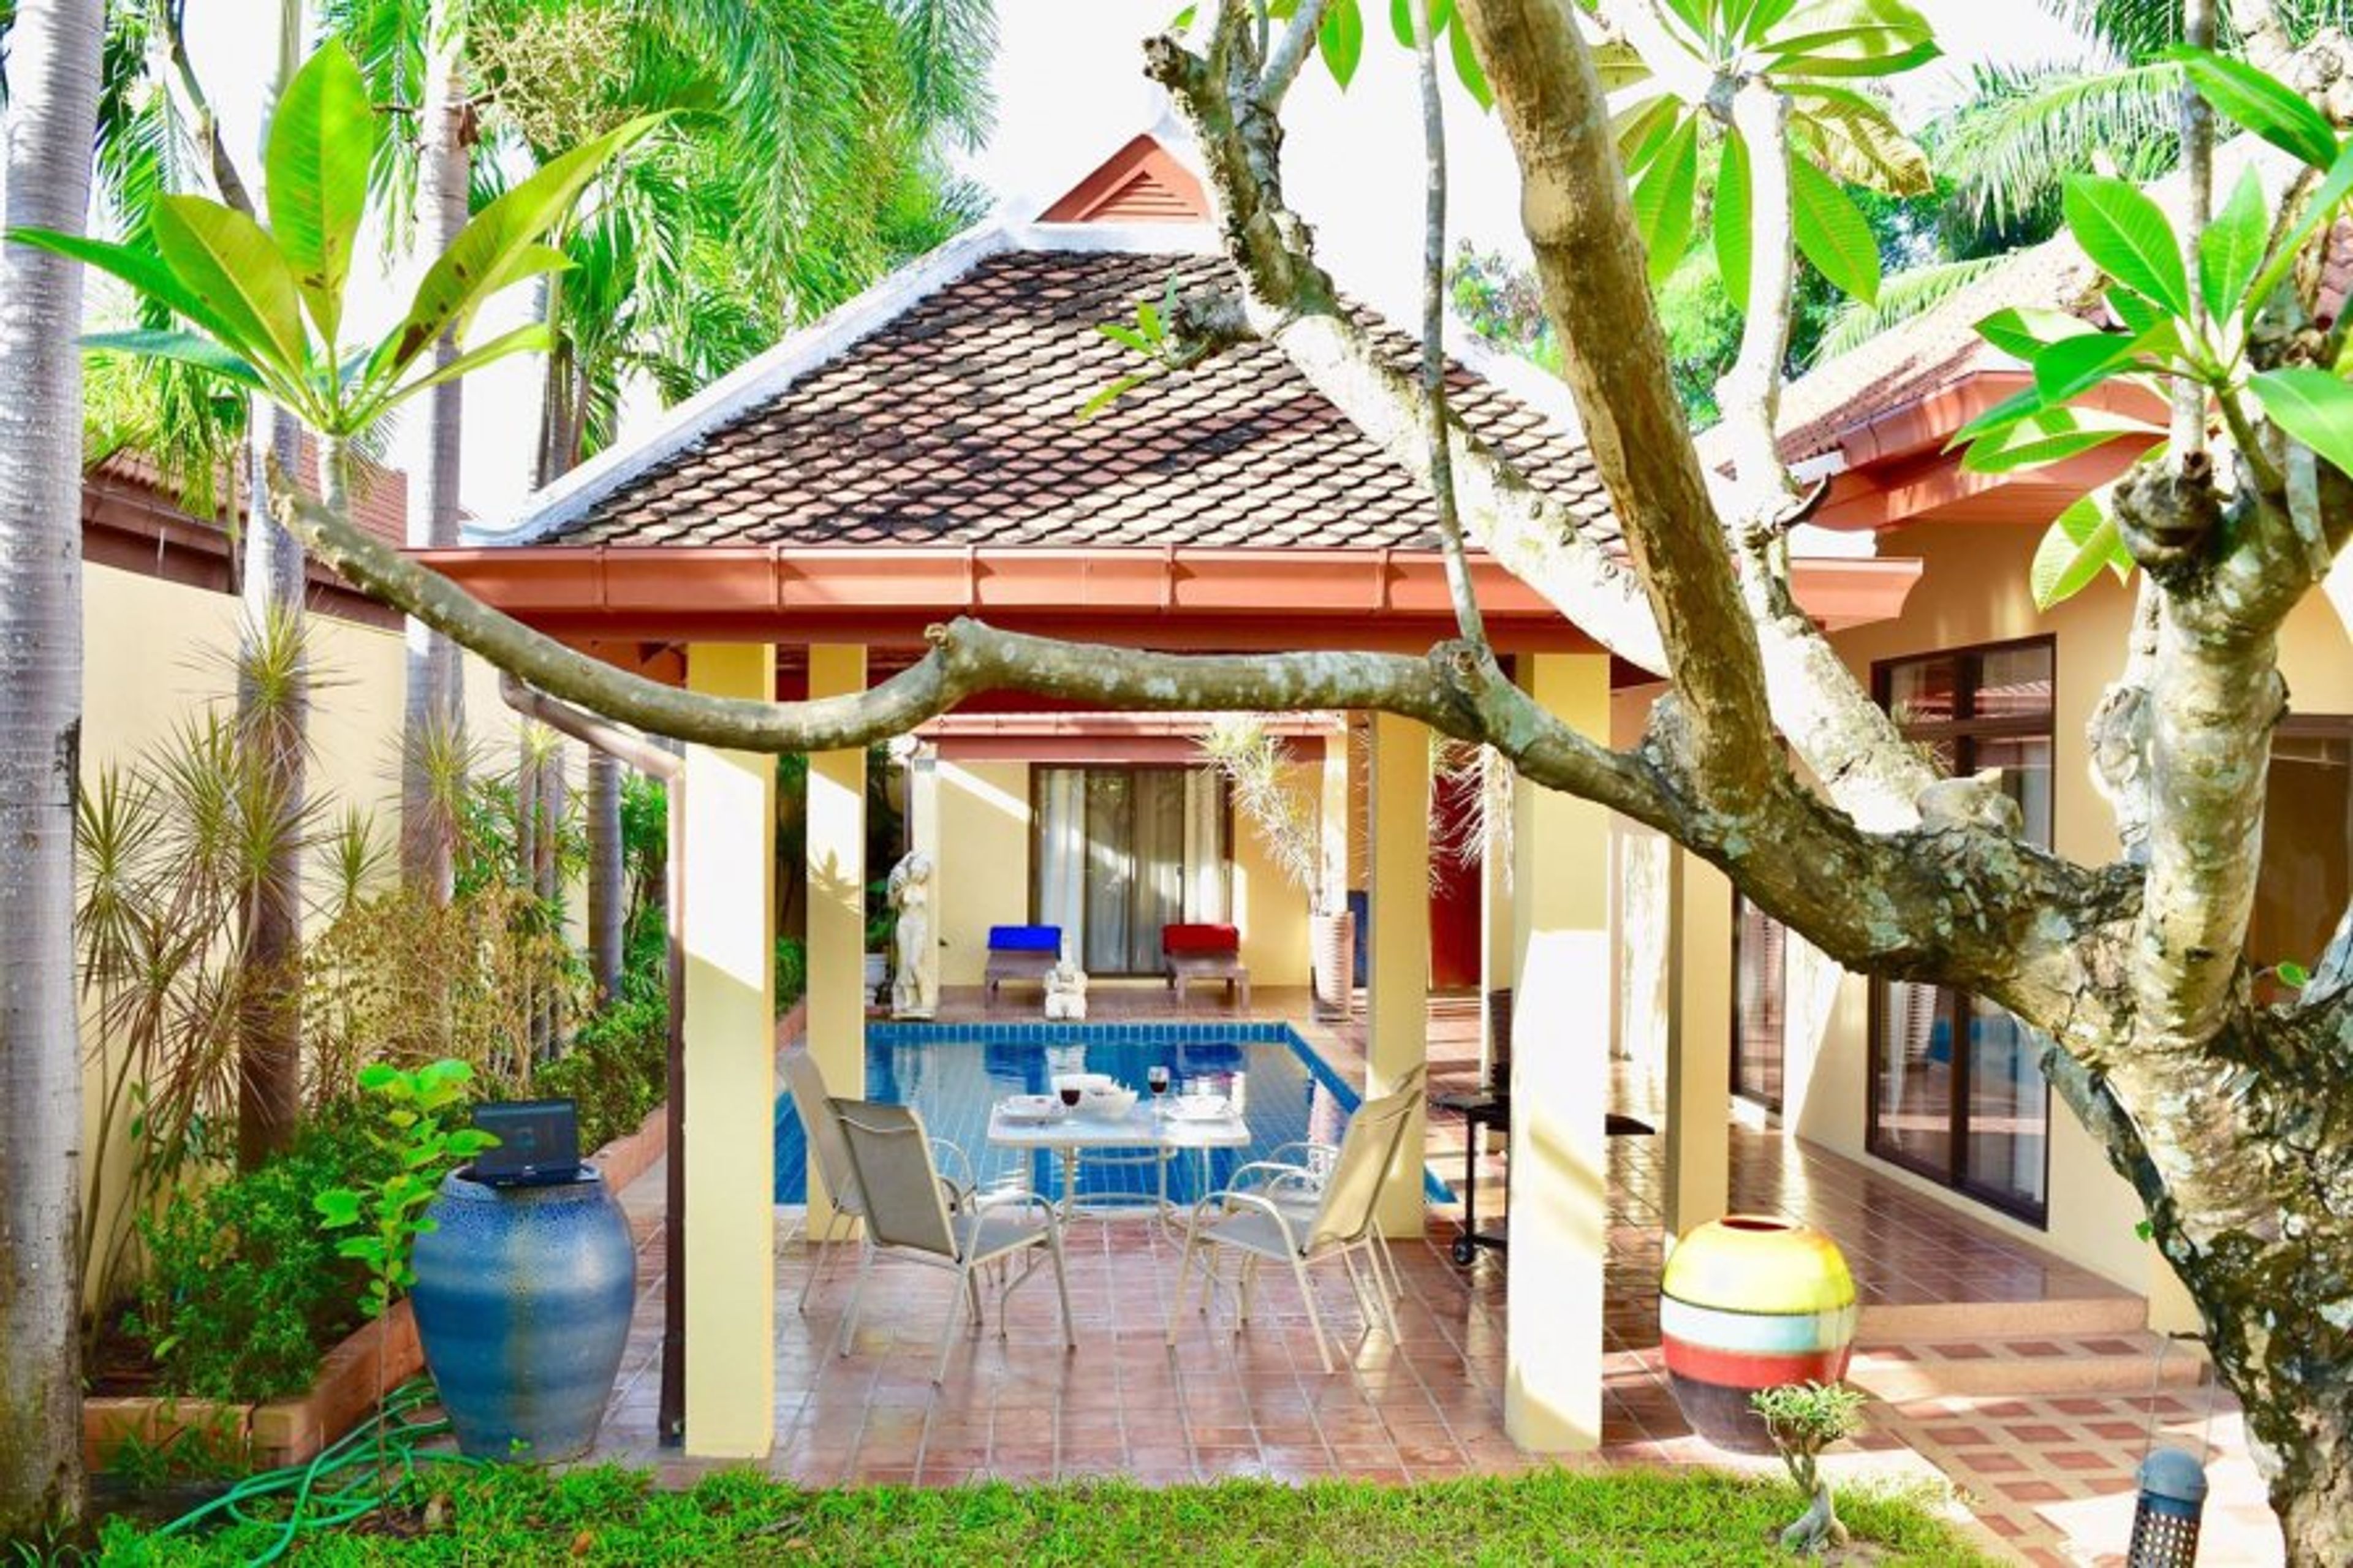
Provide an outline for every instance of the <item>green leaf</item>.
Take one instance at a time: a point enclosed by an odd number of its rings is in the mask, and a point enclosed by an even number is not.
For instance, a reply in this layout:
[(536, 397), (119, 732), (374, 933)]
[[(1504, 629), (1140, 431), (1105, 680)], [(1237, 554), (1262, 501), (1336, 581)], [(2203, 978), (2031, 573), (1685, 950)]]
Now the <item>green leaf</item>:
[(2132, 564), (2113, 521), (2092, 496), (2078, 497), (2051, 525), (2038, 546), (2030, 569), (2030, 585), (2038, 608), (2046, 612), (2090, 584), (2104, 568), (2126, 572)]
[(1166, 342), (1166, 326), (1160, 309), (1149, 300), (1139, 301), (1136, 310), (1136, 320), (1139, 331), (1148, 344), (1157, 345)]
[(2318, 170), (2330, 169), (2339, 154), (2339, 143), (2328, 119), (2296, 89), (2245, 62), (2187, 45), (2177, 45), (2160, 52), (2159, 58), (2177, 60), (2211, 107), (2247, 130)]
[(2189, 293), (2181, 249), (2162, 211), (2152, 199), (2126, 181), (2107, 176), (2083, 174), (2069, 177), (2062, 201), (2068, 228), (2091, 260), (2112, 279), (2151, 299), (2178, 318), (2189, 315)]
[(1121, 396), (1143, 384), (1147, 378), (1142, 375), (1127, 374), (1117, 378), (1093, 395), (1079, 410), (1077, 416), (1081, 422), (1090, 420)]
[(1451, 56), (1458, 78), (1464, 88), (1483, 110), (1493, 109), (1493, 94), (1484, 71), (1477, 58), (1468, 34), (1467, 26), (1458, 12), (1451, 17), (1446, 32)]
[(2100, 330), (2091, 323), (2064, 311), (2031, 307), (2009, 307), (1990, 314), (1974, 324), (1976, 331), (1992, 346), (2021, 360), (2031, 362), (2042, 349), (2063, 338), (2094, 334)]
[(2323, 370), (2294, 367), (2253, 375), (2249, 384), (2271, 421), (2338, 470), (2353, 475), (2353, 386)]
[(179, 331), (140, 330), (88, 334), (79, 341), (85, 350), (124, 353), (141, 357), (173, 361), (205, 370), (254, 392), (267, 392), (266, 385), (251, 365), (207, 336)]
[(2238, 311), (2246, 289), (2262, 263), (2268, 238), (2268, 213), (2261, 184), (2253, 167), (2245, 168), (2229, 198), (2198, 237), (2199, 287), (2211, 315), (2218, 321), (2230, 319)]
[(332, 344), (337, 336), (353, 249), (366, 210), (368, 174), (376, 153), (377, 122), (359, 68), (342, 42), (331, 42), (315, 52), (288, 84), (272, 114), (265, 164), (267, 201), (272, 236), (294, 271), (295, 280), (323, 340)]
[(1681, 121), (1681, 104), (1671, 95), (1662, 94), (1626, 107), (1612, 116), (1612, 127), (1623, 167), (1630, 180), (1651, 163), (1669, 142)]
[(260, 226), (242, 213), (202, 197), (180, 195), (160, 198), (150, 215), (156, 247), (174, 275), (237, 331), (273, 368), (291, 381), (301, 378), (310, 353), (298, 292), (285, 258)]
[(1712, 219), (1714, 244), (1723, 287), (1735, 307), (1746, 311), (1749, 296), (1751, 268), (1752, 223), (1750, 175), (1745, 141), (1736, 131), (1729, 131), (1725, 137), (1719, 162)]
[(26, 227), (9, 230), (5, 237), (77, 260), (121, 279), (137, 292), (167, 307), (174, 313), (194, 323), (231, 352), (250, 362), (255, 359), (259, 343), (184, 284), (157, 256), (125, 246), (44, 229)]
[(1655, 286), (1672, 273), (1688, 246), (1695, 200), (1698, 171), (1698, 124), (1695, 118), (1685, 118), (1679, 122), (1662, 149), (1634, 181), (1631, 195), (1634, 215), (1647, 250), (1649, 277)]
[(2308, 984), (2310, 978), (2309, 973), (2304, 965), (2294, 961), (2283, 961), (2274, 966), (2274, 973), (2277, 979), (2290, 987), (2301, 990)]
[(1927, 20), (1902, 0), (1814, 0), (1793, 10), (1773, 37), (1765, 41), (1761, 50), (1767, 73), (1787, 77), (1873, 77), (1897, 74), (1936, 58), (1940, 53)]
[(1825, 85), (1790, 93), (1795, 131), (1810, 142), (1825, 169), (1841, 179), (1894, 195), (1921, 195), (1934, 186), (1926, 153), (1902, 132), (1883, 109), (1862, 94), (1845, 88)]
[(594, 140), (553, 159), (528, 178), (511, 188), (471, 220), (421, 280), (406, 319), (383, 341), (371, 361), (367, 380), (396, 378), (441, 335), (475, 310), (511, 271), (518, 253), (536, 245), (567, 214), (582, 192), (615, 156), (652, 130), (661, 117), (638, 117)]
[(2000, 473), (2054, 463), (2096, 448), (2126, 435), (2148, 432), (2145, 424), (2099, 410), (2049, 407), (2031, 415), (1994, 436), (1973, 442), (1961, 462), (1964, 470), (1983, 473)]
[(1876, 300), (1881, 276), (1881, 264), (1875, 237), (1859, 208), (1841, 188), (1806, 160), (1794, 157), (1790, 163), (1793, 226), (1797, 247), (1809, 261), (1837, 289), (1868, 303)]
[(1360, 62), (1364, 45), (1364, 25), (1358, 0), (1329, 0), (1317, 31), (1318, 50), (1337, 84), (1345, 90), (1351, 82)]
[(2269, 262), (2248, 291), (2247, 299), (2257, 308), (2269, 299), (2292, 268), (2306, 239), (2323, 223), (2332, 221), (2338, 207), (2353, 191), (2353, 145), (2347, 146), (2306, 201), (2295, 224), (2281, 237)]
[(2029, 387), (2003, 400), (1969, 421), (1947, 441), (1947, 450), (2003, 431), (2046, 407), (2044, 397), (2036, 388)]
[(1594, 66), (1605, 93), (1611, 92), (1646, 81), (1654, 74), (1632, 46), (1620, 39), (1609, 39), (1599, 44), (1593, 50)]
[(360, 1216), (360, 1197), (356, 1192), (347, 1188), (334, 1188), (320, 1192), (313, 1199), (313, 1206), (328, 1227), (338, 1227), (357, 1223)]
[(1156, 357), (1154, 344), (1135, 329), (1116, 321), (1097, 323), (1096, 331), (1102, 335), (1130, 349), (1134, 352), (1150, 357)]
[(406, 1076), (399, 1069), (388, 1064), (378, 1062), (364, 1066), (356, 1076), (357, 1087), (364, 1092), (382, 1093), (396, 1087), (406, 1088)]
[(554, 347), (554, 331), (545, 321), (534, 321), (514, 329), (457, 356), (453, 361), (408, 382), (368, 410), (371, 421), (433, 386), (456, 380), (496, 362), (522, 353), (546, 353)]
[(2122, 373), (2134, 363), (2141, 351), (2141, 339), (2120, 332), (2063, 339), (2042, 349), (2032, 361), (2037, 393), (2045, 405), (2059, 405)]

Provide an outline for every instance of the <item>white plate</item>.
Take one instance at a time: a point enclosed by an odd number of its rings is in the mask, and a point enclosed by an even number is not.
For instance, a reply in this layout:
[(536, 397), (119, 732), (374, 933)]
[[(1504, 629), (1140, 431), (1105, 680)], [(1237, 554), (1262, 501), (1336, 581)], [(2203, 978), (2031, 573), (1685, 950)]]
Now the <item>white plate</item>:
[(1067, 1115), (1067, 1109), (1057, 1096), (1039, 1095), (1023, 1095), (1007, 1098), (999, 1103), (998, 1111), (1006, 1121), (1012, 1122), (1041, 1123), (1058, 1121)]
[(1168, 1109), (1172, 1119), (1182, 1121), (1208, 1121), (1228, 1120), (1233, 1113), (1230, 1102), (1222, 1097), (1190, 1096), (1179, 1098), (1171, 1102)]

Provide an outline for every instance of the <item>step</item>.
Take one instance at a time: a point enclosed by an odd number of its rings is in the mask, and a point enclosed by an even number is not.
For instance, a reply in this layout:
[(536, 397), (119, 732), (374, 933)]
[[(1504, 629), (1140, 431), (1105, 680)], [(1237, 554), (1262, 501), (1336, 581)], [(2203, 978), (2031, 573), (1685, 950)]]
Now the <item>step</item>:
[(1909, 1304), (1865, 1303), (1860, 1316), (1858, 1341), (1870, 1343), (1910, 1343), (1926, 1340), (1969, 1340), (1995, 1336), (2029, 1335), (2104, 1335), (2133, 1333), (2147, 1327), (2147, 1301), (2140, 1296), (2122, 1292), (2092, 1296), (1984, 1302), (1937, 1302)]
[(2146, 1394), (2154, 1386), (2175, 1388), (2197, 1387), (2205, 1379), (2206, 1363), (2193, 1346), (2171, 1345), (2146, 1331), (2122, 1333), (2037, 1333), (1895, 1342), (1868, 1340), (1857, 1344), (1847, 1376), (1852, 1384), (1891, 1404), (1936, 1398), (2085, 1394)]

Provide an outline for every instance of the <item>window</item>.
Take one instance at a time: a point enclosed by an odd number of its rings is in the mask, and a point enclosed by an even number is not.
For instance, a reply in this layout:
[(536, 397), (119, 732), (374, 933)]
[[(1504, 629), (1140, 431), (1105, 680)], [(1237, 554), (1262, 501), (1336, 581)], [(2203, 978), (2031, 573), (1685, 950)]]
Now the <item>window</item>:
[(1786, 927), (1736, 891), (1734, 910), (1736, 992), (1732, 1048), (1732, 1089), (1735, 1093), (1757, 1101), (1772, 1111), (1781, 1111), (1786, 1009)]
[[(2046, 1215), (2049, 1097), (2028, 1031), (2000, 1006), (1951, 988), (1901, 982), (1873, 982), (1871, 1024), (1872, 1090), (1868, 1145), (1873, 1152), (2040, 1225)], [(2005, 791), (2020, 805), (2029, 841), (2047, 847), (2052, 837), (2053, 644), (2041, 639), (1882, 663), (1874, 670), (1876, 693), (1905, 736), (1926, 746), (1946, 771), (1957, 776), (1999, 767)]]
[(1066, 948), (1091, 974), (1154, 974), (1161, 970), (1161, 930), (1166, 923), (1229, 921), (1230, 846), (1229, 814), (1222, 778), (1210, 770), (1177, 767), (1039, 767), (1034, 769), (1036, 841), (1033, 910), (1036, 921), (1061, 927)]
[[(2287, 961), (2310, 968), (2327, 947), (2337, 918), (2353, 897), (2353, 717), (2291, 715), (2274, 733), (2259, 877), (2246, 945), (2250, 963), (2269, 969)], [(2259, 1001), (2284, 1001), (2289, 994), (2267, 977), (2259, 984)]]

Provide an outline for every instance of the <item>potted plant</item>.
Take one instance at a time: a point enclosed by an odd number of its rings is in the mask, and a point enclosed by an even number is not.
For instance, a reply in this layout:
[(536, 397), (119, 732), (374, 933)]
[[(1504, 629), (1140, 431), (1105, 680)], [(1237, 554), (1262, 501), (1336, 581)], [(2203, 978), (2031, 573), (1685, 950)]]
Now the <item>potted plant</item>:
[(1229, 715), (1216, 720), (1198, 743), (1205, 757), (1227, 779), (1235, 806), (1284, 879), (1307, 895), (1310, 904), (1311, 971), (1314, 1014), (1319, 1021), (1346, 1021), (1353, 1010), (1354, 917), (1346, 903), (1345, 856), (1329, 853), (1317, 804), (1288, 780), (1289, 751), (1257, 715)]
[(869, 1000), (884, 1003), (891, 976), (891, 957), (894, 944), (897, 913), (890, 900), (887, 879), (879, 879), (865, 885), (864, 984)]

